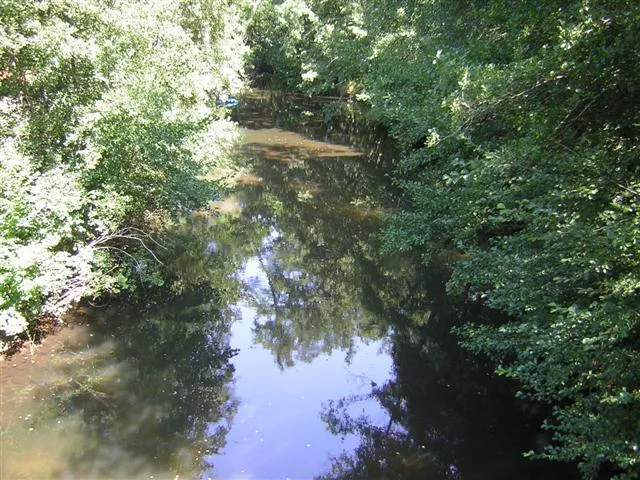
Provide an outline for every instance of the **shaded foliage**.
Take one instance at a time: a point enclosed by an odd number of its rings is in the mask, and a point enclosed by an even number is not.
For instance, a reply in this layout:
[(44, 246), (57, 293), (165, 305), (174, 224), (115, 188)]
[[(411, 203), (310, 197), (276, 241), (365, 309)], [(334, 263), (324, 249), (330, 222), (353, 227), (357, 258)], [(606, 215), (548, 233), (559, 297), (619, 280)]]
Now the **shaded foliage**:
[(296, 43), (299, 77), (286, 80), (307, 92), (348, 91), (369, 108), (369, 115), (386, 126), (405, 154), (396, 170), (397, 183), (403, 191), (404, 210), (388, 217), (384, 235), (386, 251), (419, 251), (426, 262), (444, 249), (460, 252), (448, 287), (453, 295), (465, 295), (511, 317), (457, 328), (465, 347), (493, 358), (500, 373), (521, 382), (522, 396), (554, 407), (546, 424), (555, 442), (537, 456), (559, 460), (578, 460), (585, 479), (600, 474), (631, 478), (640, 472), (639, 436), (640, 432), (640, 343), (638, 239), (639, 166), (638, 161), (640, 95), (638, 90), (640, 7), (631, 1), (518, 2), (432, 2), (414, 1), (356, 2), (291, 2), (304, 5), (313, 25), (304, 41), (277, 33), (268, 38), (273, 49), (285, 41)]

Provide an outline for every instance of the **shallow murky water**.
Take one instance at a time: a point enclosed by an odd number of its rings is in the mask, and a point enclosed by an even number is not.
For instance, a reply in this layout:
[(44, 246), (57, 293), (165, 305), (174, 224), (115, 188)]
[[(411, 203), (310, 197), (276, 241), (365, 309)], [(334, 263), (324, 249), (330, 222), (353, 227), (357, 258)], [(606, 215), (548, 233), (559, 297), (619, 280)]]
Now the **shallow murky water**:
[(245, 166), (234, 194), (212, 206), (212, 212), (198, 212), (181, 222), (171, 240), (174, 246), (172, 289), (150, 292), (146, 306), (121, 305), (79, 310), (69, 327), (50, 337), (31, 355), (27, 351), (1, 364), (0, 478), (197, 478), (242, 479), (327, 478), (444, 478), (453, 479), (568, 478), (563, 470), (522, 460), (520, 453), (543, 441), (533, 420), (514, 403), (512, 387), (489, 376), (487, 368), (459, 350), (449, 332), (451, 325), (485, 314), (473, 306), (452, 304), (444, 295), (445, 272), (434, 266), (424, 271), (411, 258), (380, 258), (378, 251), (379, 214), (395, 203), (387, 186), (385, 143), (343, 127), (330, 134), (320, 128), (313, 105), (288, 101), (289, 114), (276, 121), (264, 113), (273, 107), (268, 97), (250, 100), (236, 113), (245, 130), (245, 142), (238, 155)]

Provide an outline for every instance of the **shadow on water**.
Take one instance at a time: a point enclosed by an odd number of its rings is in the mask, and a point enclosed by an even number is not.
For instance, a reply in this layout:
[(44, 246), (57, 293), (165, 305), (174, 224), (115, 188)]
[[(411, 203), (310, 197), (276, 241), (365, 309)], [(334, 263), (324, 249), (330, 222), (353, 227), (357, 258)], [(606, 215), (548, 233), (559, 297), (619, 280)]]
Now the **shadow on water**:
[(236, 408), (230, 389), (233, 371), (230, 360), (236, 353), (228, 346), (229, 319), (197, 294), (190, 293), (179, 297), (173, 306), (164, 305), (150, 312), (140, 313), (124, 308), (112, 308), (98, 314), (92, 310), (90, 324), (76, 324), (71, 330), (75, 332), (60, 352), (52, 353), (46, 376), (28, 392), (34, 398), (18, 399), (28, 414), (15, 417), (25, 422), (3, 425), (2, 478), (148, 478), (154, 475), (159, 479), (202, 470), (203, 456), (224, 447), (226, 433)]
[[(527, 460), (521, 453), (538, 449), (547, 441), (539, 428), (541, 418), (533, 407), (515, 402), (515, 386), (493, 376), (491, 366), (461, 350), (450, 330), (452, 326), (493, 314), (476, 306), (448, 298), (444, 289), (448, 273), (443, 264), (422, 268), (418, 259), (379, 257), (379, 214), (393, 202), (383, 176), (390, 163), (380, 162), (375, 151), (368, 154), (334, 151), (320, 156), (312, 139), (302, 143), (274, 129), (274, 124), (263, 119), (259, 124), (252, 115), (249, 123), (256, 131), (249, 132), (244, 152), (263, 159), (252, 164), (251, 179), (259, 179), (243, 192), (248, 197), (244, 214), (267, 224), (274, 234), (261, 247), (259, 259), (270, 289), (253, 300), (263, 321), (255, 321), (256, 340), (272, 351), (282, 369), (336, 348), (349, 349), (356, 336), (372, 339), (389, 338), (394, 369), (392, 376), (382, 384), (371, 383), (370, 393), (345, 396), (326, 403), (321, 415), (329, 430), (338, 437), (358, 436), (359, 446), (333, 458), (329, 469), (317, 478), (567, 479), (576, 477), (574, 467)], [(318, 125), (308, 124), (295, 127), (312, 138), (324, 138)], [(374, 419), (364, 406), (374, 400), (387, 414)], [(273, 120), (287, 126), (287, 117)]]
[[(225, 438), (237, 406), (232, 393), (233, 366), (231, 360), (237, 352), (229, 346), (229, 333), (235, 312), (225, 307), (236, 300), (241, 287), (231, 274), (239, 266), (234, 257), (245, 257), (239, 251), (229, 252), (233, 231), (224, 225), (196, 215), (185, 219), (170, 234), (171, 250), (165, 254), (171, 270), (167, 289), (148, 291), (146, 305), (142, 308), (126, 305), (85, 311), (86, 323), (82, 340), (67, 346), (66, 352), (73, 360), (60, 364), (57, 382), (47, 382), (34, 396), (49, 399), (34, 416), (43, 425), (54, 422), (69, 425), (69, 433), (76, 437), (65, 457), (61, 456), (49, 476), (56, 478), (125, 478), (194, 476), (206, 468), (206, 456), (217, 452), (225, 445)], [(215, 253), (211, 248), (211, 238), (217, 238)]]
[(95, 478), (113, 477), (126, 478), (200, 471), (204, 455), (217, 451), (224, 445), (226, 433), (236, 407), (229, 389), (233, 368), (229, 361), (235, 355), (226, 338), (230, 320), (205, 301), (199, 293), (191, 292), (176, 299), (171, 306), (163, 305), (151, 312), (137, 315), (120, 309), (106, 312), (91, 324), (90, 342), (83, 348), (96, 353), (87, 357), (82, 369), (75, 367), (66, 383), (49, 389), (48, 395), (55, 400), (50, 413), (58, 418), (79, 416), (83, 422), (83, 445), (69, 456), (67, 466), (54, 473), (52, 477)]
[(227, 306), (236, 302), (242, 288), (234, 274), (253, 243), (242, 234), (227, 217), (218, 219), (199, 213), (182, 219), (161, 241), (169, 248), (161, 253), (169, 271), (165, 288), (142, 287), (146, 300), (135, 305), (122, 304), (103, 308), (86, 308), (75, 312), (69, 328), (45, 342), (35, 353), (30, 362), (42, 364), (36, 369), (29, 365), (3, 365), (2, 404), (2, 456), (0, 470), (1, 478), (192, 478), (208, 468), (207, 457), (223, 448), (237, 405), (233, 392), (233, 359), (237, 352), (229, 346), (230, 329), (237, 313)]
[(171, 246), (163, 259), (171, 272), (163, 289), (149, 289), (146, 307), (122, 306), (84, 311), (79, 325), (68, 331), (69, 341), (52, 353), (52, 363), (1, 402), (8, 421), (2, 420), (2, 478), (285, 478), (359, 479), (366, 478), (503, 479), (571, 479), (571, 471), (522, 459), (521, 452), (534, 449), (539, 438), (538, 419), (514, 400), (514, 386), (491, 375), (488, 366), (459, 349), (450, 326), (490, 314), (473, 305), (451, 301), (444, 292), (447, 269), (438, 264), (425, 269), (411, 256), (379, 256), (380, 213), (389, 210), (396, 200), (385, 175), (394, 161), (392, 148), (362, 127), (340, 128), (345, 117), (335, 117), (329, 130), (317, 116), (329, 111), (317, 102), (281, 99), (257, 94), (242, 103), (234, 114), (245, 130), (245, 142), (237, 155), (245, 167), (234, 195), (212, 205), (213, 212), (197, 212), (183, 219), (161, 242)]
[[(336, 399), (325, 405), (322, 416), (331, 432), (338, 436), (355, 435), (360, 439), (356, 450), (333, 457), (330, 471), (317, 477), (321, 479), (361, 479), (366, 478), (421, 479), (428, 478), (456, 480), (510, 479), (553, 480), (578, 478), (574, 467), (529, 460), (523, 457), (523, 452), (533, 450), (540, 452), (541, 444), (546, 441), (539, 428), (541, 417), (533, 406), (516, 403), (514, 385), (493, 375), (489, 365), (459, 348), (456, 339), (449, 331), (452, 326), (490, 314), (477, 306), (455, 301), (447, 297), (444, 287), (447, 272), (437, 265), (432, 265), (428, 270), (416, 274), (411, 285), (427, 294), (418, 301), (405, 291), (397, 291), (394, 300), (384, 302), (384, 309), (392, 330), (390, 337), (394, 372), (384, 384), (373, 385), (367, 394)], [(387, 413), (388, 422), (376, 422), (358, 408), (359, 401), (374, 399)], [(375, 285), (373, 289), (393, 291), (393, 285)], [(380, 297), (376, 296), (370, 300), (381, 306)]]

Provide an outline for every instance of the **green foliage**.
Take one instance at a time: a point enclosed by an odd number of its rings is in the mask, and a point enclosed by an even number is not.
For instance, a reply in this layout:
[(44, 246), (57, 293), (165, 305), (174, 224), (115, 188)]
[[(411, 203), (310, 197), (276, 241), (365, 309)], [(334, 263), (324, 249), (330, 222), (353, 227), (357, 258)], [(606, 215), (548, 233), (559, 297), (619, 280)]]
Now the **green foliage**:
[(260, 83), (260, 77), (267, 76), (272, 83), (283, 89), (295, 89), (300, 81), (303, 70), (303, 60), (304, 50), (309, 43), (309, 38), (313, 38), (319, 25), (317, 16), (313, 13), (304, 0), (287, 0), (281, 3), (260, 2), (253, 11), (247, 31), (247, 41), (251, 46), (251, 52), (249, 56), (249, 62), (253, 64), (253, 74)]
[[(640, 266), (638, 262), (640, 181), (638, 160), (640, 95), (640, 55), (636, 45), (640, 32), (640, 6), (630, 1), (515, 2), (507, 0), (492, 2), (324, 2), (310, 0), (307, 4), (322, 25), (331, 25), (329, 35), (318, 29), (296, 48), (301, 54), (299, 85), (310, 92), (329, 91), (341, 82), (353, 82), (354, 95), (370, 108), (370, 116), (387, 127), (405, 153), (396, 170), (397, 183), (404, 193), (402, 210), (388, 216), (384, 237), (387, 251), (418, 250), (426, 261), (444, 249), (460, 252), (448, 287), (451, 294), (465, 295), (511, 317), (511, 321), (467, 326), (458, 330), (466, 347), (495, 359), (501, 373), (521, 382), (523, 395), (553, 407), (545, 427), (554, 434), (554, 444), (542, 455), (550, 459), (579, 461), (584, 478), (594, 478), (601, 472), (625, 478), (640, 475), (640, 383), (638, 359), (640, 355)], [(303, 62), (315, 73), (304, 78)]]
[(44, 2), (5, 0), (0, 1), (0, 111), (2, 140), (0, 234), (0, 308), (30, 322), (40, 313), (59, 315), (70, 303), (84, 296), (130, 289), (140, 281), (162, 282), (155, 273), (149, 279), (131, 272), (130, 264), (140, 264), (142, 252), (149, 258), (148, 237), (121, 235), (123, 226), (139, 224), (150, 211), (192, 208), (211, 199), (217, 189), (206, 177), (227, 154), (234, 137), (233, 129), (214, 103), (220, 93), (237, 91), (240, 86), (240, 65), (243, 49), (238, 8), (225, 2), (164, 0), (150, 5), (131, 0), (113, 2), (50, 0)]

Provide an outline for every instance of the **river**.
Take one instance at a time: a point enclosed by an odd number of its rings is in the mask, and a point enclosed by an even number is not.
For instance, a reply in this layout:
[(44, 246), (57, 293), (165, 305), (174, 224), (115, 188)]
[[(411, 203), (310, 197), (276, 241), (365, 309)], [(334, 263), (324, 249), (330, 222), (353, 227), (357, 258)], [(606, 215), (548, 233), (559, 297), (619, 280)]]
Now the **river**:
[(23, 352), (1, 364), (1, 479), (66, 478), (268, 479), (349, 478), (536, 479), (570, 478), (572, 469), (523, 459), (521, 452), (538, 449), (544, 440), (535, 408), (514, 401), (515, 386), (494, 377), (488, 366), (459, 349), (449, 327), (487, 315), (480, 307), (452, 301), (444, 294), (445, 266), (422, 267), (413, 257), (379, 255), (380, 214), (392, 210), (397, 202), (388, 175), (394, 150), (376, 134), (335, 118), (328, 130), (322, 122), (322, 103), (289, 98), (277, 103), (267, 94), (246, 98), (234, 114), (243, 128), (244, 142), (235, 155), (244, 169), (233, 194), (212, 203), (211, 209), (185, 216), (166, 241), (172, 247), (171, 278), (165, 291), (151, 290), (144, 305), (121, 304), (79, 308), (61, 331), (46, 338), (33, 352)]

